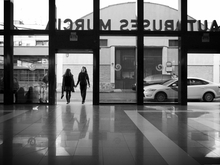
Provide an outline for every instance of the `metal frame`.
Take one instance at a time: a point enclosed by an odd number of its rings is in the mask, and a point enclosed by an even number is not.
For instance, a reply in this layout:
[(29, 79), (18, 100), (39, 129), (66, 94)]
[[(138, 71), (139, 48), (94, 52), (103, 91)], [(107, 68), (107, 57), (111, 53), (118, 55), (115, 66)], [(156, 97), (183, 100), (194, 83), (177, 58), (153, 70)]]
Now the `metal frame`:
[[(189, 42), (190, 37), (195, 36), (198, 38), (204, 33), (196, 32), (187, 32), (187, 0), (179, 0), (179, 4), (181, 7), (180, 17), (181, 21), (181, 30), (177, 31), (170, 32), (162, 31), (144, 31), (143, 26), (143, 15), (144, 11), (143, 6), (144, 0), (137, 0), (137, 19), (138, 25), (136, 31), (102, 31), (99, 29), (100, 7), (100, 0), (93, 0), (93, 11), (94, 29), (90, 31), (67, 31), (65, 32), (56, 30), (56, 9), (55, 0), (49, 0), (49, 28), (46, 30), (23, 30), (21, 31), (13, 29), (13, 2), (10, 0), (4, 0), (4, 30), (0, 30), (0, 34), (4, 36), (4, 83), (5, 87), (4, 94), (4, 104), (13, 104), (13, 35), (49, 35), (49, 103), (50, 105), (56, 104), (56, 96), (55, 92), (56, 86), (55, 63), (55, 55), (57, 51), (57, 40), (59, 35), (64, 34), (68, 35), (72, 32), (80, 33), (78, 34), (83, 35), (90, 35), (92, 40), (88, 49), (93, 51), (93, 74), (94, 78), (93, 95), (93, 105), (99, 105), (99, 88), (100, 56), (99, 58), (100, 52), (99, 40), (100, 36), (135, 36), (137, 39), (137, 99), (137, 105), (143, 105), (143, 99), (142, 95), (143, 89), (143, 67), (144, 37), (151, 36), (174, 36), (179, 37), (179, 80), (179, 100), (178, 104), (187, 105), (187, 54), (190, 51), (195, 51), (201, 48), (199, 45), (193, 47), (192, 43)], [(220, 52), (219, 44), (213, 44), (219, 41), (220, 32), (209, 32), (211, 37), (213, 35), (214, 41), (207, 46), (207, 50), (216, 52)]]

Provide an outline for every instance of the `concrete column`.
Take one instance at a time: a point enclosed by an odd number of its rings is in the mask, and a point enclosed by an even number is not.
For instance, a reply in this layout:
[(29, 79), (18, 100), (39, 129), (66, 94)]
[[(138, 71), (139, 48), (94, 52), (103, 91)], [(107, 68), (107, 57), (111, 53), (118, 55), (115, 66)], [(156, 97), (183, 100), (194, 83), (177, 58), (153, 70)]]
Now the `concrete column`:
[(111, 83), (115, 83), (115, 47), (111, 47), (110, 50), (111, 61), (110, 74), (111, 78), (110, 76), (110, 81)]
[(64, 58), (65, 54), (57, 54), (56, 57), (57, 55), (56, 59), (57, 65), (56, 71), (57, 77), (57, 85), (59, 91), (62, 83), (63, 68), (63, 56)]
[(163, 47), (162, 50), (162, 63), (163, 69), (162, 70), (162, 74), (166, 74), (167, 73), (166, 70), (166, 63), (168, 60), (168, 48), (167, 47)]

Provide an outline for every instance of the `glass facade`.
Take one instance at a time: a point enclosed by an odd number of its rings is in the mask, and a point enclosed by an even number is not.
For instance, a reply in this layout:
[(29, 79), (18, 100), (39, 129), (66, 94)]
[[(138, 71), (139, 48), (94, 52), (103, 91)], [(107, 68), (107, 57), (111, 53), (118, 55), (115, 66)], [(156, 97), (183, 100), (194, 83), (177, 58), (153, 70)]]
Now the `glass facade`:
[(0, 35), (0, 103), (3, 103), (4, 99), (4, 93), (3, 95), (4, 91), (4, 84), (3, 80), (4, 74), (4, 55), (3, 57), (4, 48), (3, 39), (4, 39), (2, 35)]
[(14, 36), (14, 73), (14, 81), (15, 79), (14, 88), (15, 98), (14, 103), (48, 103), (48, 46), (48, 36)]
[(175, 31), (179, 30), (180, 23), (180, 13), (178, 9), (178, 0), (162, 1), (156, 0), (151, 0), (150, 2), (148, 1), (144, 1), (144, 30), (147, 31)]
[(2, 13), (4, 13), (4, 9), (3, 4), (4, 6), (4, 1), (2, 0), (0, 0), (0, 29), (1, 31), (4, 27), (4, 17), (3, 19), (4, 14)]
[[(100, 45), (100, 83), (99, 81), (100, 87), (100, 103), (136, 103), (136, 92), (132, 88), (133, 84), (135, 84), (136, 80), (136, 71), (137, 73), (136, 66), (137, 62), (136, 61), (137, 54), (136, 53), (136, 41), (135, 37), (131, 37), (113, 36), (110, 37), (106, 36), (102, 36), (100, 40)], [(121, 46), (115, 46), (119, 44)]]
[[(137, 21), (136, 6), (136, 2), (117, 1), (117, 3), (112, 3), (111, 1), (105, 0), (100, 0), (100, 30), (117, 30), (126, 31), (137, 30)], [(122, 9), (123, 7), (123, 11)]]
[[(93, 104), (106, 103), (132, 103), (140, 105), (151, 103), (147, 92), (156, 90), (149, 89), (145, 91), (145, 80), (150, 81), (157, 79), (165, 81), (171, 78), (179, 79), (168, 87), (173, 88), (169, 103), (175, 103), (186, 104), (188, 76), (195, 76), (219, 83), (219, 43), (219, 36), (218, 0), (213, 0), (210, 4), (208, 0), (194, 1), (172, 0), (163, 1), (159, 0), (129, 2), (121, 0), (116, 3), (108, 0), (86, 0), (79, 1), (43, 0), (34, 2), (26, 0), (8, 1), (0, 0), (0, 58), (1, 76), (14, 81), (8, 84), (2, 83), (7, 89), (6, 93), (1, 92), (1, 103), (46, 103), (55, 104), (58, 96), (55, 92), (60, 91), (61, 79), (65, 69), (71, 68), (76, 79), (81, 67), (85, 65), (89, 73), (91, 86), (88, 92), (92, 96)], [(153, 98), (153, 102), (163, 102), (163, 97), (168, 98), (168, 95), (161, 95)], [(43, 81), (44, 75), (48, 78), (48, 82)], [(54, 25), (49, 19), (56, 20)], [(5, 21), (4, 14), (9, 15)], [(93, 5), (101, 3), (98, 7)], [(163, 76), (158, 78), (158, 74)], [(80, 92), (77, 87), (76, 92)], [(13, 102), (11, 100), (13, 94)]]
[[(178, 76), (178, 37), (145, 37), (144, 40), (144, 69), (143, 74), (144, 72), (143, 78), (144, 76), (143, 82), (144, 90), (144, 103), (155, 102), (178, 102), (178, 83), (174, 81)], [(175, 86), (172, 84), (175, 83)]]
[(14, 25), (14, 29), (21, 30), (45, 30), (48, 22), (49, 20), (49, 12), (48, 14), (49, 8), (49, 1), (47, 0), (32, 1), (28, 0), (16, 0), (13, 2), (14, 6), (14, 21), (13, 19)]
[(219, 99), (217, 94), (219, 90), (220, 84), (220, 54), (209, 53), (189, 53), (188, 56), (188, 66), (187, 71), (188, 78), (187, 82), (188, 90), (188, 95), (189, 101), (197, 100), (198, 101), (210, 101), (219, 102)]
[(91, 0), (83, 0), (79, 1), (65, 0), (66, 1), (60, 0), (56, 0), (57, 16), (57, 29), (60, 30), (92, 30), (93, 28), (93, 1)]
[[(199, 2), (197, 1), (193, 0), (195, 1), (188, 1), (188, 10), (187, 8), (188, 14), (188, 31), (219, 31), (219, 29), (220, 19), (218, 15), (220, 14), (219, 8), (220, 2), (217, 0), (207, 1), (209, 0), (200, 0)], [(196, 10), (195, 10), (195, 6), (197, 6), (198, 4), (199, 3), (199, 7), (196, 8)]]

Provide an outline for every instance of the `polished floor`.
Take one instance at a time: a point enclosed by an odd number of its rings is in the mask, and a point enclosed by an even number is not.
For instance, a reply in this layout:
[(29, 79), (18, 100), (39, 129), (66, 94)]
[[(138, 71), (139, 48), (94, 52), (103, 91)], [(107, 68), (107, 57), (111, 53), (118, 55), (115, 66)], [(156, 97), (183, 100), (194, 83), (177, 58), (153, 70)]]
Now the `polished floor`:
[(186, 106), (160, 105), (151, 106), (121, 105), (106, 105), (94, 106), (87, 102), (83, 105), (79, 102), (72, 102), (68, 104), (61, 102), (54, 106), (42, 105), (14, 105), (12, 106), (0, 105), (0, 165), (220, 165), (220, 103), (198, 103), (194, 102), (190, 103)]

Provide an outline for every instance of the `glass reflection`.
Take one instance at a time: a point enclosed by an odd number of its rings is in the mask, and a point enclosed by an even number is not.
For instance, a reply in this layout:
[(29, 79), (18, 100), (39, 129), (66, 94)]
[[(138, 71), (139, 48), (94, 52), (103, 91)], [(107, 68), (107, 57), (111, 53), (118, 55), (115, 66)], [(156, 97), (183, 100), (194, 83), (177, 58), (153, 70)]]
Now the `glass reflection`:
[(153, 102), (176, 102), (178, 99), (178, 80), (177, 82), (178, 74), (178, 37), (145, 37), (144, 40), (145, 49), (144, 50), (144, 78), (143, 82), (144, 92), (144, 103)]
[(0, 34), (0, 103), (3, 103), (4, 99), (4, 95), (3, 92), (4, 94), (4, 89), (3, 84), (4, 86), (3, 82), (4, 72), (4, 36), (1, 36)]
[(102, 36), (100, 40), (100, 102), (103, 103), (109, 103), (107, 102), (114, 103), (112, 102), (121, 103), (132, 103), (136, 102), (136, 91), (132, 90), (132, 86), (136, 81), (136, 37), (116, 37)]
[[(31, 0), (17, 0), (13, 2), (14, 4), (14, 25), (15, 29), (22, 30), (45, 30), (49, 19), (49, 1), (47, 0), (29, 1)], [(39, 11), (40, 8), (40, 13)]]
[(180, 0), (169, 0), (165, 1), (161, 0), (152, 0), (149, 2), (150, 1), (145, 1), (144, 4), (144, 30), (149, 31), (175, 31), (179, 29), (180, 14), (178, 10), (178, 1)]
[(100, 8), (101, 6), (100, 13), (100, 30), (122, 30), (120, 31), (129, 30), (137, 30), (136, 6), (136, 2), (118, 1), (112, 1), (104, 0), (100, 0)]
[(14, 85), (15, 103), (48, 103), (48, 77), (47, 73), (48, 69), (48, 42), (49, 44), (48, 36), (14, 36)]
[[(2, 0), (0, 0), (0, 30), (3, 30), (4, 28), (4, 1)], [(1, 40), (0, 39), (0, 41), (1, 41)]]
[(65, 2), (62, 0), (56, 0), (57, 13), (57, 17), (58, 21), (57, 22), (57, 29), (60, 30), (92, 30), (93, 28), (93, 1), (91, 0), (83, 0), (79, 1), (65, 0)]
[(194, 53), (189, 53), (187, 59), (188, 57), (188, 68), (187, 66), (188, 73), (187, 71), (188, 79), (188, 97), (189, 101), (196, 101), (201, 102), (199, 101), (212, 102), (218, 102), (220, 101), (219, 97), (220, 93), (219, 94), (220, 78), (219, 72), (220, 68), (220, 54), (208, 54), (202, 53), (204, 54)]
[[(188, 9), (187, 7), (188, 15), (191, 18), (188, 18), (188, 31), (219, 31), (219, 29), (220, 19), (218, 15), (220, 14), (219, 9), (220, 2), (217, 0), (212, 0), (211, 3), (207, 0), (200, 0), (198, 5), (198, 1), (190, 1), (190, 0), (186, 3), (188, 3)], [(194, 29), (191, 28), (194, 27)], [(198, 6), (199, 4), (199, 8)], [(204, 12), (205, 11), (207, 12)]]
[[(167, 1), (161, 0), (150, 0), (151, 3), (154, 3), (163, 5), (168, 6), (172, 8), (177, 10), (178, 8), (179, 0), (165, 0)], [(144, 0), (144, 2), (148, 2), (150, 1)]]

